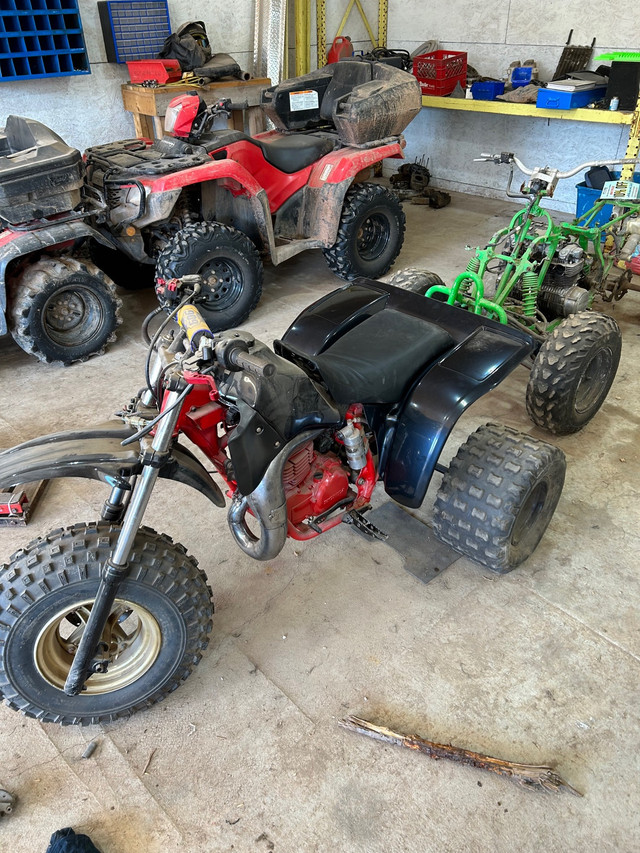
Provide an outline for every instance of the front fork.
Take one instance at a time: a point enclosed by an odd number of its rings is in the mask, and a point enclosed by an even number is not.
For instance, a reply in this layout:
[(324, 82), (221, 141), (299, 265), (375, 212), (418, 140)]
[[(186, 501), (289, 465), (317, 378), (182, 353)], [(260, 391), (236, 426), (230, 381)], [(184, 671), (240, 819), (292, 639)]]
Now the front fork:
[(65, 683), (64, 692), (68, 695), (76, 695), (82, 691), (85, 681), (92, 673), (106, 671), (107, 661), (95, 658), (99, 643), (119, 588), (128, 573), (128, 559), (159, 472), (159, 467), (167, 457), (181, 409), (178, 403), (180, 391), (170, 391), (165, 400), (166, 414), (159, 423), (151, 446), (152, 452), (148, 461), (143, 463), (143, 470), (136, 483), (124, 516), (120, 533), (113, 551), (103, 569), (99, 587), (79, 645)]

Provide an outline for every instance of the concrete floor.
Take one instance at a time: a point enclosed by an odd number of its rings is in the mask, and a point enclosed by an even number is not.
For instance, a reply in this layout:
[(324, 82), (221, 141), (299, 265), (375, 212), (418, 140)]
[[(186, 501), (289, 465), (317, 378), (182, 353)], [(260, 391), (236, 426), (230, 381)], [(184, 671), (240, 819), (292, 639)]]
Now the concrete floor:
[[(227, 851), (437, 853), (449, 851), (640, 851), (639, 765), (640, 707), (639, 549), (640, 295), (631, 293), (619, 304), (605, 306), (623, 327), (624, 349), (617, 380), (601, 412), (579, 435), (554, 440), (569, 458), (567, 485), (553, 521), (537, 552), (513, 574), (501, 578), (463, 558), (426, 586), (405, 571), (399, 554), (383, 543), (369, 543), (344, 526), (309, 544), (289, 543), (279, 558), (266, 565), (249, 560), (232, 544), (224, 516), (193, 491), (165, 483), (158, 488), (145, 522), (180, 539), (208, 573), (217, 608), (211, 645), (193, 676), (165, 702), (124, 722), (84, 729), (41, 725), (0, 706), (0, 785), (20, 798), (13, 816), (0, 819), (0, 849), (19, 853), (44, 851), (51, 832), (67, 824), (90, 835), (104, 853)], [(37, 365), (6, 338), (0, 341), (2, 396), (0, 447), (47, 432), (100, 420), (118, 408), (141, 384), (144, 349), (139, 339), (140, 321), (155, 300), (147, 293), (123, 293), (125, 319), (118, 341), (104, 357), (67, 369)], [(467, 263), (464, 246), (482, 243), (511, 213), (507, 203), (454, 195), (452, 206), (439, 211), (407, 205), (408, 236), (397, 266), (427, 266), (449, 279)], [(349, 712), (410, 732), (518, 761), (553, 764), (585, 797), (528, 792), (505, 778), (383, 745), (339, 729), (336, 721)], [(246, 327), (266, 341), (278, 335), (307, 303), (339, 286), (315, 251), (266, 272), (265, 296)], [(0, 529), (0, 560), (48, 529), (97, 517), (105, 493), (98, 484), (78, 480), (52, 484), (27, 529)], [(524, 406), (525, 369), (519, 368), (497, 391), (475, 404), (456, 429), (448, 454), (479, 424), (492, 418), (544, 438), (528, 421)], [(420, 516), (428, 522), (438, 482), (433, 483)], [(80, 757), (88, 741), (98, 738), (100, 746), (89, 760)]]

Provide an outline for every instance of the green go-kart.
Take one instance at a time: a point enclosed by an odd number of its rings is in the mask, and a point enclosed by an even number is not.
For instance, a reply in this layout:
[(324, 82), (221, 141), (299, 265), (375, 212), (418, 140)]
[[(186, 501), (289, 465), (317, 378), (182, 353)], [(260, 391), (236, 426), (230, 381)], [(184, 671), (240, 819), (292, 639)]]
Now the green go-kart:
[[(638, 184), (619, 180), (606, 183), (599, 200), (575, 221), (556, 223), (541, 205), (542, 199), (551, 197), (559, 180), (603, 163), (586, 163), (564, 173), (548, 167), (529, 169), (510, 152), (477, 158), (511, 166), (506, 196), (527, 199), (526, 205), (514, 215), (508, 226), (496, 232), (485, 248), (477, 248), (465, 271), (448, 287), (436, 273), (414, 269), (401, 270), (388, 280), (393, 284), (438, 299), (531, 333), (540, 345), (527, 365), (531, 370), (526, 396), (527, 411), (535, 424), (555, 434), (568, 434), (578, 431), (596, 414), (605, 399), (615, 377), (621, 353), (621, 332), (613, 317), (589, 310), (597, 296), (604, 301), (619, 300), (632, 286), (632, 266), (629, 257), (640, 236)], [(514, 165), (529, 177), (517, 193), (511, 191)], [(612, 218), (600, 224), (603, 206), (614, 203)], [(608, 164), (635, 162), (627, 160), (609, 160)]]

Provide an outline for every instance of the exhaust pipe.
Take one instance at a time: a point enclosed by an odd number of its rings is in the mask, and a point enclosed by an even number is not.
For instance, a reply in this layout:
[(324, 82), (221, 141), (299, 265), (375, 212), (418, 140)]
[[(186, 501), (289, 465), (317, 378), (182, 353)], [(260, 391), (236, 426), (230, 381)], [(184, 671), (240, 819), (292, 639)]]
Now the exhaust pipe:
[[(283, 548), (287, 537), (287, 517), (286, 498), (282, 479), (283, 469), (290, 455), (301, 445), (311, 440), (318, 435), (318, 430), (306, 430), (287, 443), (279, 454), (269, 465), (262, 480), (256, 489), (248, 497), (238, 494), (232, 500), (228, 513), (228, 523), (235, 541), (244, 552), (254, 559), (263, 561), (275, 558)], [(246, 514), (249, 510), (253, 513), (260, 529), (260, 536), (256, 537), (249, 528), (246, 522)]]

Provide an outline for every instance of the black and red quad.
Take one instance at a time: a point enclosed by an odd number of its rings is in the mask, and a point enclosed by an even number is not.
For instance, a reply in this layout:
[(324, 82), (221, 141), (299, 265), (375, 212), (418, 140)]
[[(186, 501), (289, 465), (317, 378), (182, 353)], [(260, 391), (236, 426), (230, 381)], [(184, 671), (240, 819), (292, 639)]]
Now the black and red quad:
[(276, 129), (251, 137), (235, 129), (212, 130), (216, 117), (230, 108), (229, 101), (207, 107), (195, 92), (172, 100), (165, 119), (166, 136), (159, 140), (125, 140), (86, 150), (86, 192), (103, 211), (91, 222), (114, 251), (94, 242), (94, 261), (126, 286), (123, 276), (137, 277), (141, 270), (130, 262), (156, 267), (158, 296), (164, 304), (171, 302), (170, 280), (197, 273), (205, 280), (198, 306), (213, 330), (227, 329), (243, 322), (259, 301), (262, 287), (262, 255), (277, 265), (305, 249), (322, 248), (329, 267), (345, 281), (360, 276), (378, 278), (392, 266), (404, 242), (405, 216), (395, 195), (381, 185), (367, 181), (375, 164), (386, 158), (403, 158), (404, 141), (401, 133), (421, 107), (420, 90), (414, 76), (384, 63), (352, 60), (340, 62), (265, 90), (261, 105)]

